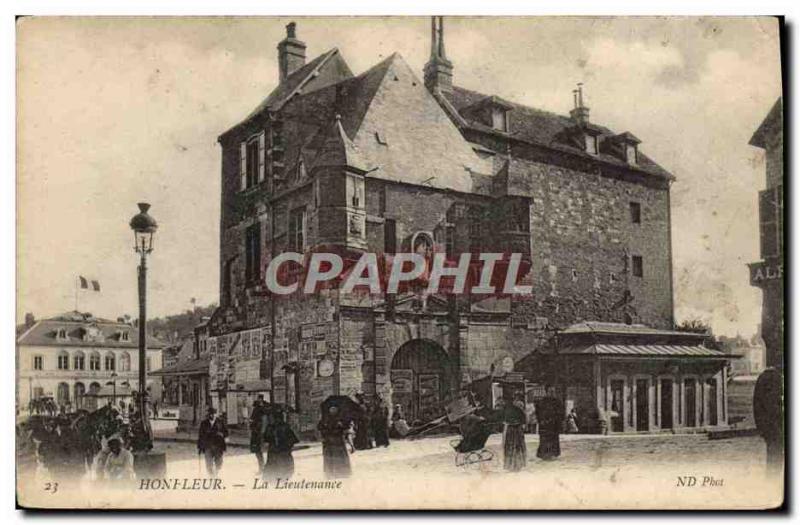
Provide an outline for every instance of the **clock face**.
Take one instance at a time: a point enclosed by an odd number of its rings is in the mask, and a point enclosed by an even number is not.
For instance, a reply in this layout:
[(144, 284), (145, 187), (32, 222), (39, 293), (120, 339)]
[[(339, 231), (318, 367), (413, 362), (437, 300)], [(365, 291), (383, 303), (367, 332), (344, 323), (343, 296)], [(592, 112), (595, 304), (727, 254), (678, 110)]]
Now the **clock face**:
[(328, 359), (324, 359), (318, 362), (318, 375), (321, 377), (329, 377), (333, 374), (334, 370), (334, 363)]

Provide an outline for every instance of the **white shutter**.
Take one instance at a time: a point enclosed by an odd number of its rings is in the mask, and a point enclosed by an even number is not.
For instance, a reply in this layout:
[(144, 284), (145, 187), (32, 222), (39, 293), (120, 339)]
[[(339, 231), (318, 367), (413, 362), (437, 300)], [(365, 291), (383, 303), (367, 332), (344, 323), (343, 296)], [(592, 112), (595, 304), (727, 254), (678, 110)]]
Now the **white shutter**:
[(240, 145), (240, 172), (241, 184), (240, 189), (245, 190), (247, 186), (247, 177), (246, 173), (247, 157), (247, 143), (243, 141)]
[(264, 181), (265, 175), (265, 136), (265, 132), (262, 131), (259, 136), (259, 156), (258, 179), (259, 183)]

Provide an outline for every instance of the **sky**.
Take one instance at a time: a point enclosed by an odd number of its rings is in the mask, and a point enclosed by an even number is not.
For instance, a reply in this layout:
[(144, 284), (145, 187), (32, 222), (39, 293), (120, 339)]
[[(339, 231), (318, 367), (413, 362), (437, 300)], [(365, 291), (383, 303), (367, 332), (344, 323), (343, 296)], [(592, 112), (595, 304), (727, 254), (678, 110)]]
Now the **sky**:
[[(136, 258), (128, 222), (137, 211), (136, 202), (148, 201), (159, 228), (149, 264), (148, 317), (170, 314), (218, 300), (219, 264), (220, 149), (216, 137), (245, 117), (272, 90), (278, 79), (276, 44), (285, 36), (285, 24), (295, 19), (309, 59), (337, 46), (356, 75), (397, 51), (420, 76), (430, 53), (429, 18), (32, 18), (17, 23), (17, 317), (31, 311), (38, 319), (76, 308), (76, 276), (100, 280), (101, 292), (78, 291), (78, 309), (110, 318), (137, 313)], [(698, 318), (710, 323), (716, 334), (753, 334), (760, 319), (761, 291), (749, 286), (746, 263), (758, 260), (757, 192), (764, 186), (764, 153), (747, 142), (781, 92), (778, 24), (769, 18), (445, 18), (445, 42), (457, 85), (562, 114), (570, 111), (575, 83), (582, 81), (592, 120), (617, 131), (630, 131), (643, 141), (639, 148), (677, 177), (671, 188), (676, 320)]]

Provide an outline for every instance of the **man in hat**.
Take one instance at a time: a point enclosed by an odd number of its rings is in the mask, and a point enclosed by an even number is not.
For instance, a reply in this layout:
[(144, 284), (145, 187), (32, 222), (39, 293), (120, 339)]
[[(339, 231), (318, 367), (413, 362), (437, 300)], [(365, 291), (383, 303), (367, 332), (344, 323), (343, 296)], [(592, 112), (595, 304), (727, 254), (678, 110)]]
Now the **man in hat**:
[(264, 394), (259, 394), (253, 405), (250, 417), (250, 451), (255, 454), (258, 465), (258, 473), (259, 477), (263, 473), (264, 465), (264, 458), (263, 451), (264, 439), (267, 428), (267, 416), (264, 397)]
[(122, 440), (119, 434), (114, 434), (108, 438), (107, 442), (109, 451), (108, 455), (105, 461), (104, 474), (105, 479), (113, 481), (134, 479), (134, 472), (133, 463), (134, 459), (132, 453), (128, 450), (122, 447)]
[(208, 474), (215, 479), (222, 465), (223, 455), (226, 449), (226, 443), (228, 435), (228, 431), (225, 424), (217, 415), (217, 410), (209, 406), (206, 418), (201, 423), (199, 428), (198, 443), (198, 453), (205, 455), (206, 466)]

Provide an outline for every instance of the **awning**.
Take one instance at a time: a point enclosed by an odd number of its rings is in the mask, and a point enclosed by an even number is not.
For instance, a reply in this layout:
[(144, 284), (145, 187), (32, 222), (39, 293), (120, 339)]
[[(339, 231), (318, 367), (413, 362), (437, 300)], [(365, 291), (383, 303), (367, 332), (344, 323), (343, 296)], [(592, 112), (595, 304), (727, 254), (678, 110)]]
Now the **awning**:
[(200, 358), (176, 363), (170, 366), (148, 373), (151, 376), (189, 375), (208, 374), (210, 358)]
[(86, 397), (132, 397), (133, 393), (133, 387), (123, 385), (118, 383), (115, 388), (113, 385), (106, 385), (102, 387), (95, 393), (86, 392), (83, 396)]
[(648, 357), (669, 358), (673, 357), (688, 358), (708, 358), (727, 359), (741, 357), (729, 354), (700, 345), (630, 345), (608, 344), (595, 344), (593, 345), (570, 346), (559, 350), (559, 354), (574, 355), (591, 355), (621, 357)]

